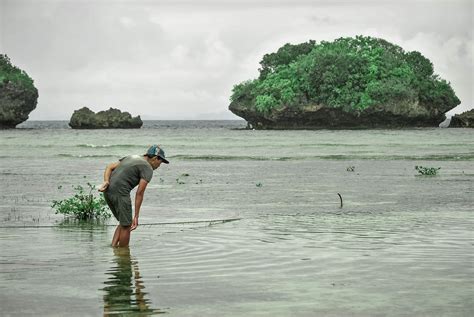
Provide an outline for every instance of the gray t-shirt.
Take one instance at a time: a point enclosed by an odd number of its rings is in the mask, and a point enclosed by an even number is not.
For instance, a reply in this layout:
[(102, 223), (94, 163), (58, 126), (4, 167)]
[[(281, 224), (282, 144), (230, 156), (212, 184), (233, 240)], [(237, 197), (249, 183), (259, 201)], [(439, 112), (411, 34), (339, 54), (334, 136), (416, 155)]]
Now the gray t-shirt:
[(153, 169), (143, 156), (133, 155), (122, 158), (119, 165), (114, 170), (111, 175), (109, 186), (107, 190), (107, 194), (114, 195), (129, 195), (132, 189), (139, 184), (140, 179), (143, 179), (150, 183), (153, 175)]

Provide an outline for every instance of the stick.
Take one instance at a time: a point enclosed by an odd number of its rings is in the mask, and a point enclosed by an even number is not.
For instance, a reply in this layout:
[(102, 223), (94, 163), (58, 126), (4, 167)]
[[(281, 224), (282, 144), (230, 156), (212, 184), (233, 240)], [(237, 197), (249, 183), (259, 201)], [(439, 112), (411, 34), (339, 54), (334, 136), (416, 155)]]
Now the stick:
[(343, 202), (341, 194), (337, 193), (340, 199), (340, 208), (343, 208)]

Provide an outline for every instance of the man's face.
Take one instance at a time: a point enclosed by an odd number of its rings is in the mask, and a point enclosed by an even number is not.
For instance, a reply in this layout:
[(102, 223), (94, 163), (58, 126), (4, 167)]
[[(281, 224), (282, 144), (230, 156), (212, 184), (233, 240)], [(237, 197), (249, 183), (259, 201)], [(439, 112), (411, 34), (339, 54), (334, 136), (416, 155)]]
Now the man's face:
[(161, 159), (157, 158), (159, 157), (155, 157), (151, 160), (151, 164), (154, 171), (155, 170), (160, 167), (161, 163), (162, 163)]

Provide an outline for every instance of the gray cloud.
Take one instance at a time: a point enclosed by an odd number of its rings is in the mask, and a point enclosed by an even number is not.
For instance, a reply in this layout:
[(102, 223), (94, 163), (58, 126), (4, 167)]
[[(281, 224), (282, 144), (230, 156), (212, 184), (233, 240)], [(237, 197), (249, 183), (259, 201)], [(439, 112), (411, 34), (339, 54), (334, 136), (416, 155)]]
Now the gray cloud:
[(0, 50), (9, 55), (14, 63), (24, 69), (33, 77), (40, 92), (39, 106), (31, 115), (32, 119), (67, 119), (79, 106), (91, 106), (95, 111), (111, 106), (117, 106), (147, 118), (236, 118), (226, 110), (232, 86), (241, 81), (257, 76), (258, 63), (264, 54), (274, 51), (287, 42), (298, 43), (312, 39), (319, 41), (360, 34), (381, 37), (399, 45), (408, 50), (418, 50), (433, 61), (437, 72), (450, 82), (463, 103), (455, 112), (472, 108), (472, 3), (468, 1), (393, 1), (260, 1), (241, 0), (197, 1), (98, 0), (64, 1), (0, 0)]

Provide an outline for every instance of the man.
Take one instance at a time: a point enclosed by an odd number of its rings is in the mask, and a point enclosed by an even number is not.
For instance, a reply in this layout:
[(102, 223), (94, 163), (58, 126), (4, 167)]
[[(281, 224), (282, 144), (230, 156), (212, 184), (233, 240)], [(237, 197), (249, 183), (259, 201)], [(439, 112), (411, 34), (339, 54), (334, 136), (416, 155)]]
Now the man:
[[(112, 247), (118, 246), (123, 247), (128, 246), (130, 238), (130, 232), (137, 228), (139, 214), (143, 199), (145, 190), (153, 175), (153, 170), (156, 170), (163, 163), (168, 164), (169, 162), (165, 157), (164, 151), (157, 145), (152, 145), (143, 156), (135, 155), (125, 157), (114, 163), (108, 165), (104, 173), (104, 182), (98, 190), (104, 193), (104, 197), (115, 218), (119, 221), (112, 240)], [(131, 190), (138, 185), (138, 188), (135, 197), (135, 213), (132, 220), (132, 207), (130, 195)]]

